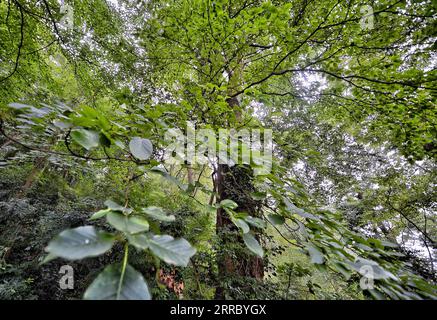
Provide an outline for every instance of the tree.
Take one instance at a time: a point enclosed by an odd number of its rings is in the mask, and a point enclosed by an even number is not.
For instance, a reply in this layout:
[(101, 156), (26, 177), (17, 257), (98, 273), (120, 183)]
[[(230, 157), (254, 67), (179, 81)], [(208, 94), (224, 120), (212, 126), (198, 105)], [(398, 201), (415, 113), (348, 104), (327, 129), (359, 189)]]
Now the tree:
[[(411, 163), (423, 159), (435, 160), (435, 116), (432, 111), (436, 90), (435, 69), (429, 68), (435, 56), (433, 32), (435, 9), (429, 1), (406, 3), (402, 1), (385, 1), (368, 5), (353, 1), (315, 3), (310, 1), (148, 1), (141, 4), (125, 0), (112, 7), (100, 1), (96, 5), (97, 18), (84, 1), (74, 3), (75, 27), (64, 35), (59, 29), (53, 13), (56, 6), (46, 0), (32, 7), (15, 0), (0, 8), (15, 18), (15, 33), (19, 34), (18, 50), (9, 73), (1, 81), (11, 86), (17, 72), (28, 72), (20, 62), (23, 48), (38, 47), (39, 40), (28, 42), (26, 21), (36, 15), (46, 17), (37, 24), (46, 38), (54, 37), (53, 43), (74, 70), (64, 70), (78, 89), (65, 95), (58, 87), (49, 90), (50, 94), (73, 100), (74, 104), (49, 103), (44, 110), (20, 103), (10, 104), (1, 117), (15, 122), (32, 121), (18, 137), (12, 137), (2, 119), (1, 132), (7, 139), (27, 150), (85, 161), (121, 162), (131, 169), (127, 182), (130, 186), (146, 172), (157, 174), (174, 183), (185, 194), (208, 210), (216, 210), (218, 285), (215, 298), (233, 297), (232, 287), (242, 292), (254, 290), (243, 284), (253, 278), (262, 283), (266, 261), (261, 244), (268, 245), (267, 222), (291, 245), (300, 248), (320, 270), (330, 270), (349, 277), (354, 273), (364, 274), (363, 267), (371, 266), (379, 286), (369, 291), (376, 297), (420, 298), (434, 296), (425, 281), (411, 272), (396, 258), (400, 253), (391, 243), (363, 235), (362, 231), (347, 225), (339, 198), (350, 194), (340, 185), (354, 180), (353, 170), (347, 174), (333, 174), (328, 170), (339, 167), (338, 162), (328, 160), (331, 155), (342, 160), (342, 149), (348, 142), (339, 138), (345, 131), (352, 137), (377, 144), (389, 140)], [(269, 125), (275, 129), (275, 156), (271, 173), (253, 174), (258, 164), (253, 160), (246, 164), (221, 163), (217, 157), (209, 163), (213, 181), (207, 185), (200, 183), (205, 167), (200, 170), (198, 181), (193, 180), (195, 164), (186, 162), (180, 166), (187, 171), (188, 185), (164, 169), (166, 142), (163, 138), (169, 128), (185, 130), (188, 119), (196, 129), (264, 129)], [(186, 266), (194, 251), (184, 239), (174, 240), (170, 235), (147, 237), (150, 217), (163, 221), (170, 220), (161, 209), (130, 207), (128, 186), (123, 205), (109, 202), (93, 218), (106, 217), (108, 224), (120, 232), (125, 254), (121, 267), (109, 266), (90, 288), (85, 297), (100, 297), (97, 286), (108, 278), (121, 278), (113, 297), (130, 297), (122, 293), (124, 277), (136, 280), (142, 291), (148, 291), (141, 276), (127, 264), (129, 246), (149, 250), (167, 263)], [(73, 244), (62, 241), (72, 234), (81, 238), (102, 240), (96, 244), (97, 250), (79, 256), (63, 256), (73, 259), (100, 254), (111, 248), (115, 237), (92, 229), (73, 229), (60, 234), (47, 249), (52, 255), (63, 257), (60, 253)], [(308, 160), (318, 176), (298, 182), (293, 172), (297, 159)], [(336, 188), (334, 209), (322, 206), (330, 201), (318, 185), (324, 177), (333, 178)], [(359, 153), (362, 159), (361, 168), (372, 166), (374, 159), (366, 160), (367, 154)], [(33, 97), (26, 91), (21, 96), (32, 103), (41, 100), (40, 96)], [(346, 156), (369, 150), (348, 146)], [(196, 189), (211, 195), (209, 202), (196, 196)], [(42, 49), (35, 61), (43, 61), (49, 59)], [(84, 34), (77, 31), (86, 24), (91, 26)], [(301, 234), (297, 236), (284, 236), (284, 230)], [(332, 151), (320, 134), (333, 142)], [(389, 196), (391, 210), (400, 211)], [(186, 254), (177, 255), (177, 246), (182, 246)], [(51, 76), (56, 67), (43, 69)], [(370, 133), (364, 138), (360, 136), (363, 129)], [(49, 77), (46, 82), (52, 86), (55, 81)], [(13, 99), (13, 95), (5, 97), (5, 103)], [(47, 135), (56, 137), (48, 144)], [(133, 22), (143, 17), (136, 28)], [(434, 244), (425, 227), (425, 235)]]

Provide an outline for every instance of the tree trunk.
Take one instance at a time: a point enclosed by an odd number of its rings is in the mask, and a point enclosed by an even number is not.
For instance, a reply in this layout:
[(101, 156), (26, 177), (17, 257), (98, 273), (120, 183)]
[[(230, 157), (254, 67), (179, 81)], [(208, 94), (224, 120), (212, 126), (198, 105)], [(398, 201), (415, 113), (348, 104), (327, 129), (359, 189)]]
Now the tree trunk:
[(194, 171), (192, 167), (190, 166), (188, 166), (187, 169), (187, 176), (188, 184), (190, 185), (194, 185), (195, 181), (194, 180)]
[(34, 162), (34, 166), (32, 170), (28, 176), (24, 184), (16, 195), (17, 198), (21, 198), (25, 196), (27, 192), (31, 187), (38, 176), (45, 168), (47, 164), (47, 162), (48, 156), (44, 156), (40, 157), (37, 157)]
[[(264, 266), (263, 259), (256, 256), (249, 252), (244, 243), (237, 227), (234, 225), (226, 211), (221, 208), (217, 210), (216, 231), (219, 240), (221, 251), (217, 258), (218, 268), (218, 280), (219, 284), (216, 290), (215, 299), (226, 299), (226, 282), (235, 277), (241, 277), (241, 281), (233, 284), (233, 288), (238, 286), (241, 291), (253, 291), (252, 287), (243, 279), (248, 278), (262, 280), (264, 275)], [(260, 217), (260, 202), (252, 199), (251, 194), (255, 189), (253, 183), (253, 172), (251, 167), (247, 165), (236, 165), (232, 167), (224, 164), (218, 164), (216, 184), (218, 196), (217, 202), (227, 199), (235, 201), (238, 205), (237, 212), (244, 212), (251, 216)], [(237, 98), (228, 100), (229, 106), (238, 106)], [(246, 287), (242, 287), (237, 283), (246, 283)], [(236, 246), (241, 247), (236, 250)]]

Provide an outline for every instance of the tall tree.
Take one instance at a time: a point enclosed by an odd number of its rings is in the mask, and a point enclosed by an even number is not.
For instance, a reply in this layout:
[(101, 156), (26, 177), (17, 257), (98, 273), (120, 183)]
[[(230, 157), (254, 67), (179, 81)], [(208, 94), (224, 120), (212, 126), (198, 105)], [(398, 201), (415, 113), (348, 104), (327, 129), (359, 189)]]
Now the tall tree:
[[(14, 19), (14, 32), (19, 38), (1, 34), (18, 48), (2, 80), (4, 93), (15, 84), (23, 85), (16, 75), (27, 68), (21, 52), (27, 47), (40, 53), (36, 61), (45, 61), (50, 58), (37, 37), (29, 39), (25, 31), (32, 30), (26, 21), (32, 21), (43, 36), (57, 44), (56, 49), (67, 61), (72, 70), (68, 75), (78, 88), (69, 98), (71, 103), (51, 103), (41, 108), (16, 103), (2, 110), (1, 134), (25, 150), (85, 161), (121, 162), (129, 169), (124, 205), (106, 201), (106, 208), (93, 215), (93, 219), (106, 217), (108, 224), (122, 234), (118, 237), (101, 233), (88, 226), (63, 232), (47, 247), (51, 256), (78, 259), (103, 253), (118, 239), (125, 245), (122, 264), (109, 266), (96, 280), (84, 297), (101, 298), (102, 293), (97, 289), (101, 281), (118, 278), (119, 287), (111, 291), (111, 298), (131, 297), (122, 285), (125, 274), (141, 288), (144, 298), (151, 298), (143, 279), (128, 263), (129, 246), (151, 251), (164, 262), (185, 267), (196, 251), (183, 239), (176, 240), (169, 236), (149, 236), (149, 219), (168, 222), (174, 219), (165, 215), (160, 208), (129, 207), (129, 186), (146, 173), (158, 174), (177, 185), (182, 192), (209, 210), (213, 202), (201, 201), (195, 197), (196, 187), (211, 193), (217, 218), (215, 226), (220, 241), (215, 249), (218, 267), (217, 298), (232, 298), (234, 293), (254, 290), (246, 282), (263, 280), (264, 272), (263, 247), (266, 222), (290, 245), (301, 249), (320, 270), (341, 273), (348, 278), (354, 273), (364, 275), (363, 267), (371, 266), (379, 286), (368, 291), (378, 298), (383, 294), (399, 298), (433, 297), (432, 289), (405, 267), (391, 243), (367, 236), (345, 224), (342, 210), (323, 207), (324, 199), (310, 196), (303, 185), (293, 178), (293, 161), (304, 152), (292, 144), (295, 139), (310, 150), (311, 133), (294, 130), (293, 125), (307, 124), (305, 117), (312, 117), (301, 110), (315, 104), (316, 117), (310, 121), (315, 136), (323, 131), (317, 128), (318, 122), (326, 122), (332, 127), (346, 122), (352, 135), (364, 128), (391, 142), (410, 161), (435, 157), (435, 116), (433, 109), (436, 91), (435, 54), (435, 9), (430, 1), (409, 2), (392, 0), (365, 3), (356, 1), (230, 1), (226, 0), (122, 1), (109, 5), (105, 2), (74, 1), (75, 27), (64, 35), (60, 30), (54, 13), (59, 6), (56, 1), (43, 1), (31, 6), (18, 0), (0, 4), (0, 9)], [(213, 191), (193, 179), (191, 162), (181, 166), (188, 167), (189, 186), (164, 170), (165, 132), (177, 128), (188, 131), (186, 123), (189, 119), (197, 129), (264, 129), (268, 123), (276, 129), (275, 154), (271, 173), (253, 174), (257, 164), (253, 157), (249, 164), (221, 163), (215, 159), (211, 163)], [(71, 237), (94, 238), (97, 246), (72, 252), (65, 240)], [(3, 119), (20, 122), (31, 121), (17, 138), (11, 135)], [(26, 92), (15, 96), (33, 103), (42, 99)], [(60, 96), (64, 82), (49, 92)], [(5, 44), (1, 49), (3, 54), (11, 56)], [(33, 16), (43, 17), (42, 23), (31, 20)], [(38, 72), (29, 67), (32, 75), (38, 79)], [(45, 69), (50, 77), (56, 67)], [(48, 137), (53, 138), (53, 144), (47, 145)], [(53, 84), (49, 77), (44, 83)], [(316, 168), (325, 174), (321, 165)], [(285, 236), (284, 229), (293, 236)]]
[[(151, 16), (142, 35), (145, 48), (156, 72), (165, 73), (163, 85), (177, 101), (183, 101), (187, 111), (198, 127), (213, 126), (239, 127), (244, 123), (255, 128), (256, 122), (248, 120), (254, 115), (252, 104), (264, 96), (283, 96), (300, 97), (303, 101), (321, 96), (335, 97), (335, 101), (361, 119), (377, 112), (380, 123), (389, 126), (393, 121), (393, 112), (402, 107), (399, 121), (405, 121), (406, 109), (421, 110), (413, 116), (426, 118), (422, 126), (408, 126), (406, 145), (395, 131), (393, 138), (409, 155), (420, 158), (425, 154), (433, 154), (433, 119), (426, 116), (431, 109), (435, 72), (423, 67), (432, 60), (431, 20), (434, 7), (428, 2), (409, 4), (400, 1), (387, 1), (370, 7), (361, 2), (346, 1), (319, 3), (308, 1), (283, 2), (277, 1), (180, 1), (173, 2), (152, 1), (147, 5)], [(257, 216), (257, 204), (240, 189), (252, 192), (254, 188), (244, 169), (238, 166), (218, 165), (216, 182), (219, 201), (227, 198), (235, 201), (241, 210)], [(245, 276), (262, 277), (262, 264), (260, 259), (250, 259), (228, 254), (219, 264), (219, 272), (222, 279), (237, 271)], [(220, 207), (217, 212), (217, 232), (225, 239), (224, 233), (233, 225), (226, 211)], [(401, 57), (407, 48), (412, 48), (410, 55), (402, 64)], [(310, 81), (312, 90), (301, 90), (305, 83)], [(369, 17), (363, 15), (363, 9), (372, 10)], [(217, 295), (223, 297), (222, 287)], [(404, 24), (411, 26), (406, 31)]]

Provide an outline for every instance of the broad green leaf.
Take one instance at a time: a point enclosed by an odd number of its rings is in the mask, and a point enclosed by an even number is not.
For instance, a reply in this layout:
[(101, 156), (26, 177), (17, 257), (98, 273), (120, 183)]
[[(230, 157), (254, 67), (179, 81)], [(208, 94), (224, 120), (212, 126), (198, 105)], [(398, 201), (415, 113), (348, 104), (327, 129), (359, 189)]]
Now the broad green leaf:
[(100, 218), (104, 216), (110, 212), (112, 211), (109, 209), (102, 209), (104, 210), (100, 210), (94, 213), (89, 219), (90, 220), (95, 220)]
[(369, 289), (371, 290), (368, 290), (372, 297), (376, 300), (384, 300), (386, 299), (384, 295), (377, 290), (373, 289)]
[(238, 219), (238, 218), (236, 219), (232, 219), (235, 225), (242, 230), (243, 233), (247, 233), (251, 230), (250, 229), (248, 225), (243, 219)]
[(256, 200), (260, 201), (265, 199), (266, 197), (266, 193), (262, 192), (253, 192), (251, 195), (254, 200)]
[(210, 205), (204, 205), (205, 210), (210, 214), (215, 214), (217, 210), (218, 209), (214, 206)]
[(115, 140), (114, 144), (121, 149), (124, 149), (125, 148), (125, 144), (120, 140)]
[(111, 200), (107, 200), (103, 203), (112, 211), (116, 211), (123, 212), (128, 214), (132, 212), (133, 211), (131, 208), (127, 208), (122, 206), (115, 202)]
[(236, 209), (238, 206), (238, 204), (232, 200), (228, 199), (225, 199), (221, 201), (220, 204), (221, 207), (231, 209)]
[(382, 267), (376, 262), (375, 261), (362, 258), (357, 258), (356, 262), (351, 263), (353, 262), (348, 263), (353, 269), (361, 274), (361, 275), (366, 276), (373, 277), (373, 279), (385, 279), (390, 278), (394, 280), (398, 280), (398, 278), (390, 272)]
[(61, 129), (67, 129), (72, 127), (72, 124), (71, 123), (57, 120), (58, 121), (53, 121), (53, 124), (57, 127)]
[(346, 267), (344, 262), (336, 260), (329, 261), (332, 263), (331, 266), (335, 271), (342, 273), (346, 280), (349, 280), (351, 276), (351, 272), (349, 268)]
[(229, 209), (225, 208), (225, 209), (230, 215), (231, 216), (235, 217), (236, 218), (243, 219), (243, 220), (249, 215), (245, 212), (235, 212)]
[(100, 273), (87, 289), (84, 295), (84, 299), (89, 300), (151, 300), (151, 295), (148, 286), (142, 275), (131, 266), (127, 264), (123, 277), (122, 277), (121, 264), (113, 264), (106, 267), (103, 272)]
[(32, 106), (24, 104), (18, 103), (12, 103), (8, 104), (9, 107), (16, 110), (24, 110), (31, 109), (32, 107)]
[(247, 216), (246, 218), (245, 216), (245, 221), (252, 225), (253, 226), (257, 227), (262, 229), (266, 227), (266, 222), (263, 220), (259, 218), (251, 216)]
[(147, 220), (141, 217), (135, 216), (126, 216), (122, 214), (115, 212), (109, 212), (106, 216), (108, 223), (112, 225), (116, 229), (125, 233), (132, 234), (150, 230), (149, 229), (149, 224)]
[(384, 247), (399, 248), (399, 245), (395, 243), (389, 241), (381, 240), (381, 243)]
[(92, 226), (83, 226), (77, 228), (64, 230), (50, 242), (46, 248), (46, 251), (53, 255), (70, 260), (75, 260), (82, 259), (86, 257), (93, 257), (101, 255), (110, 249), (114, 242), (112, 235), (97, 230)]
[(130, 151), (134, 157), (141, 160), (145, 160), (149, 159), (152, 154), (153, 150), (153, 148), (152, 144), (150, 140), (137, 137), (135, 137), (130, 141), (129, 146)]
[(91, 130), (81, 129), (76, 129), (71, 132), (71, 136), (73, 140), (88, 150), (99, 146), (99, 142), (100, 138), (99, 133)]
[(150, 207), (143, 208), (142, 211), (152, 218), (160, 221), (169, 222), (175, 221), (175, 216), (173, 215), (168, 215), (164, 212), (162, 208), (154, 206), (148, 206)]
[(245, 233), (244, 235), (243, 233), (243, 238), (244, 242), (246, 245), (253, 253), (262, 258), (263, 256), (263, 249), (259, 243), (253, 235), (249, 233)]
[(155, 255), (166, 262), (166, 263), (171, 264), (178, 266), (187, 266), (191, 257), (196, 253), (196, 249), (192, 247), (188, 241), (182, 238), (176, 239), (168, 235), (155, 235), (149, 239), (149, 247)]
[(56, 255), (50, 253), (48, 254), (43, 258), (39, 264), (40, 265), (42, 265), (51, 261), (58, 258)]
[(149, 242), (150, 236), (149, 236), (145, 233), (139, 233), (137, 234), (127, 234), (127, 238), (130, 244), (132, 245), (138, 249), (143, 250), (148, 248), (149, 246)]
[(299, 215), (302, 217), (310, 219), (318, 220), (320, 219), (316, 216), (307, 212), (300, 208), (299, 208), (288, 200), (287, 198), (284, 198), (284, 201), (286, 205), (288, 210), (292, 213), (294, 213)]
[(306, 248), (310, 256), (311, 262), (315, 264), (323, 264), (324, 260), (324, 258), (323, 254), (318, 248), (313, 245), (307, 243)]

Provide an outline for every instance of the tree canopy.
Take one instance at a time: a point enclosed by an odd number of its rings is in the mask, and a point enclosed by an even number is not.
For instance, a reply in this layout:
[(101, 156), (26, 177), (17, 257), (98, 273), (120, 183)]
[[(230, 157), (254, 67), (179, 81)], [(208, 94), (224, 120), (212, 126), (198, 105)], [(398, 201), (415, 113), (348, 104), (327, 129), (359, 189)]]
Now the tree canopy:
[[(44, 298), (41, 287), (50, 286), (48, 298), (121, 299), (392, 299), (436, 299), (436, 222), (437, 88), (437, 7), (433, 1), (341, 1), (116, 0), (33, 1), (11, 0), (0, 2), (0, 118), (0, 231), (0, 298)], [(52, 278), (65, 263), (74, 266), (78, 288), (71, 294), (59, 289)], [(227, 157), (235, 150), (251, 155), (248, 160)], [(231, 136), (221, 140), (223, 130), (231, 131)], [(271, 154), (265, 148), (272, 133)], [(256, 136), (264, 147), (263, 154), (254, 140)], [(169, 136), (176, 138), (177, 149), (173, 149)], [(191, 150), (201, 150), (192, 158), (186, 156)]]

